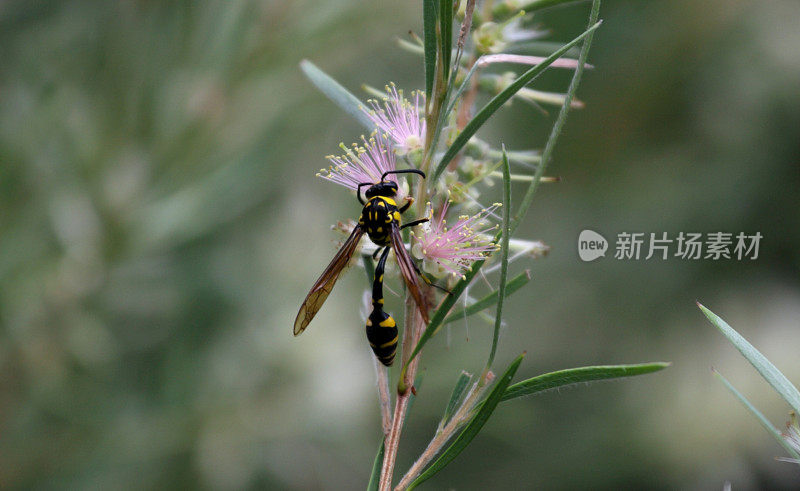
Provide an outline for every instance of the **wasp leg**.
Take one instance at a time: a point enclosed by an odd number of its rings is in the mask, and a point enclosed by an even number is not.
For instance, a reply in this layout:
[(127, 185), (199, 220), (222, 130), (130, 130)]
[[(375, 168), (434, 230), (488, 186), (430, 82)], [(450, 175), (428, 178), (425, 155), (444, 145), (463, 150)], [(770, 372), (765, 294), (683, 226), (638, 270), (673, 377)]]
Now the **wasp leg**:
[(406, 228), (424, 223), (429, 222), (430, 218), (424, 218), (416, 220), (415, 220), (408, 223), (404, 224), (400, 227), (401, 230)]
[(438, 289), (448, 294), (449, 295), (453, 293), (451, 291), (441, 286), (434, 283), (421, 272), (419, 268), (416, 264), (412, 262), (412, 263), (417, 274), (430, 286)]
[(405, 212), (411, 205), (414, 201), (415, 200), (411, 197), (407, 197), (406, 200), (408, 202), (398, 209), (398, 210), (401, 214)]
[(383, 249), (382, 247), (378, 247), (374, 253), (372, 255), (373, 260), (376, 260), (378, 256), (382, 251)]

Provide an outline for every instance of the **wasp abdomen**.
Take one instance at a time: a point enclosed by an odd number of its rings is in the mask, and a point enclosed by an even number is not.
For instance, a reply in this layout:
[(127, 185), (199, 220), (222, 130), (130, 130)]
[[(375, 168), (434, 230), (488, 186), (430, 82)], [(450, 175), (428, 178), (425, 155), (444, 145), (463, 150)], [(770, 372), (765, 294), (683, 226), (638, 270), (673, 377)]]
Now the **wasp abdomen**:
[(395, 356), (398, 340), (398, 330), (394, 318), (379, 308), (374, 308), (367, 321), (366, 326), (366, 330), (367, 338), (374, 353), (380, 362), (386, 366), (391, 366)]

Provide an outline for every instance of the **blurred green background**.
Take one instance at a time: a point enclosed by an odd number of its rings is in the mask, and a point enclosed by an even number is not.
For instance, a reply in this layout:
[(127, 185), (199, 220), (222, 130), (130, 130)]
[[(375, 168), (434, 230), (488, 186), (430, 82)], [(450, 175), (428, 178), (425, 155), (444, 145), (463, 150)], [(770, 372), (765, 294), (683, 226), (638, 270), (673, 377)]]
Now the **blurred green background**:
[[(65, 488), (356, 489), (365, 485), (380, 435), (374, 374), (360, 310), (363, 274), (346, 275), (306, 335), (294, 340), (290, 324), (306, 291), (334, 252), (329, 224), (359, 214), (359, 205), (340, 189), (313, 176), (340, 141), (354, 142), (362, 130), (302, 78), (297, 62), (308, 57), (355, 92), (362, 82), (379, 87), (391, 80), (407, 90), (422, 86), (422, 61), (394, 45), (410, 29), (420, 32), (422, 8), (414, 2), (130, 1), (8, 1), (0, 4), (0, 488)], [(675, 364), (665, 372), (620, 382), (596, 384), (506, 403), (464, 454), (427, 485), (432, 489), (720, 489), (727, 479), (735, 489), (793, 489), (800, 480), (799, 467), (772, 459), (784, 451), (708, 372), (713, 364), (781, 427), (788, 409), (694, 306), (697, 298), (742, 332), (794, 381), (800, 381), (800, 252), (800, 4), (792, 0), (726, 0), (653, 2), (605, 1), (590, 60), (594, 65), (577, 93), (588, 107), (572, 113), (549, 173), (564, 181), (543, 186), (519, 234), (520, 238), (542, 240), (553, 247), (546, 259), (514, 262), (512, 273), (530, 267), (534, 280), (509, 301), (497, 362), (504, 366), (523, 349), (529, 351), (518, 377), (581, 365), (664, 360)], [(423, 359), (425, 378), (402, 440), (397, 472), (406, 469), (430, 438), (460, 369), (481, 370), (492, 328), (476, 319), (454, 325), (427, 346)], [(577, 234), (586, 227), (612, 238), (621, 232), (762, 232), (760, 255), (755, 261), (577, 259)], [(552, 120), (520, 102), (502, 110), (481, 137), (516, 150), (542, 146)], [(554, 41), (569, 41), (585, 25), (589, 5), (577, 4), (536, 16)], [(535, 88), (564, 89), (569, 73), (544, 76)]]

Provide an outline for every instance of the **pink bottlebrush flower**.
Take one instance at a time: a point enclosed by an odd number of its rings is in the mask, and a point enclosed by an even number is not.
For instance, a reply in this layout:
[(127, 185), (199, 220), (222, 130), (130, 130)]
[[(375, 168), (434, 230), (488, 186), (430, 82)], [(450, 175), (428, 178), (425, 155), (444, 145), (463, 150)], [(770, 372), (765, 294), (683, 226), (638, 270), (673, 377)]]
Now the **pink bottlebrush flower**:
[[(329, 169), (321, 169), (317, 175), (322, 178), (354, 190), (358, 189), (358, 184), (366, 182), (373, 183), (379, 182), (384, 173), (396, 169), (396, 160), (389, 144), (379, 135), (373, 135), (368, 140), (362, 135), (363, 146), (354, 145), (350, 149), (343, 144), (339, 144), (346, 154), (338, 156), (330, 155), (326, 157), (332, 164)], [(394, 175), (389, 175), (386, 180), (398, 181)]]
[(393, 83), (386, 87), (387, 96), (383, 98), (381, 105), (375, 99), (368, 101), (371, 108), (362, 107), (363, 110), (381, 132), (385, 133), (394, 143), (395, 151), (400, 155), (405, 155), (414, 150), (422, 149), (426, 127), (425, 123), (420, 114), (420, 103), (424, 104), (424, 96), (418, 91), (412, 92), (413, 103), (405, 98), (402, 90), (398, 91)]
[(469, 270), (473, 262), (484, 258), (497, 249), (497, 245), (486, 238), (488, 232), (497, 226), (484, 226), (484, 219), (501, 205), (497, 203), (481, 211), (472, 217), (466, 216), (460, 216), (454, 226), (448, 229), (445, 218), (450, 203), (446, 201), (438, 217), (431, 217), (431, 221), (422, 225), (418, 231), (412, 233), (417, 240), (412, 249), (415, 256), (423, 261), (423, 270), (438, 277), (448, 274), (464, 277), (464, 273)]

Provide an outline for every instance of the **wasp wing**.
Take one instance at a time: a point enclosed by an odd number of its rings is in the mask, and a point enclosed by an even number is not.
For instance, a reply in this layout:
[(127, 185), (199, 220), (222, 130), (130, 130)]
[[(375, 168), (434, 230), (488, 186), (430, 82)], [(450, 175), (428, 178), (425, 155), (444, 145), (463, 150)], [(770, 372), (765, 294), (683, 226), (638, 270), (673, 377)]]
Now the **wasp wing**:
[(360, 226), (356, 225), (351, 234), (334, 257), (330, 263), (312, 287), (300, 308), (294, 323), (293, 331), (295, 336), (303, 332), (319, 310), (332, 290), (340, 274), (344, 270), (355, 251), (364, 232)]
[(428, 312), (429, 306), (420, 289), (421, 287), (417, 270), (409, 254), (406, 250), (399, 227), (394, 221), (391, 228), (391, 244), (394, 251), (404, 281), (408, 289), (415, 301), (426, 324), (429, 322)]

